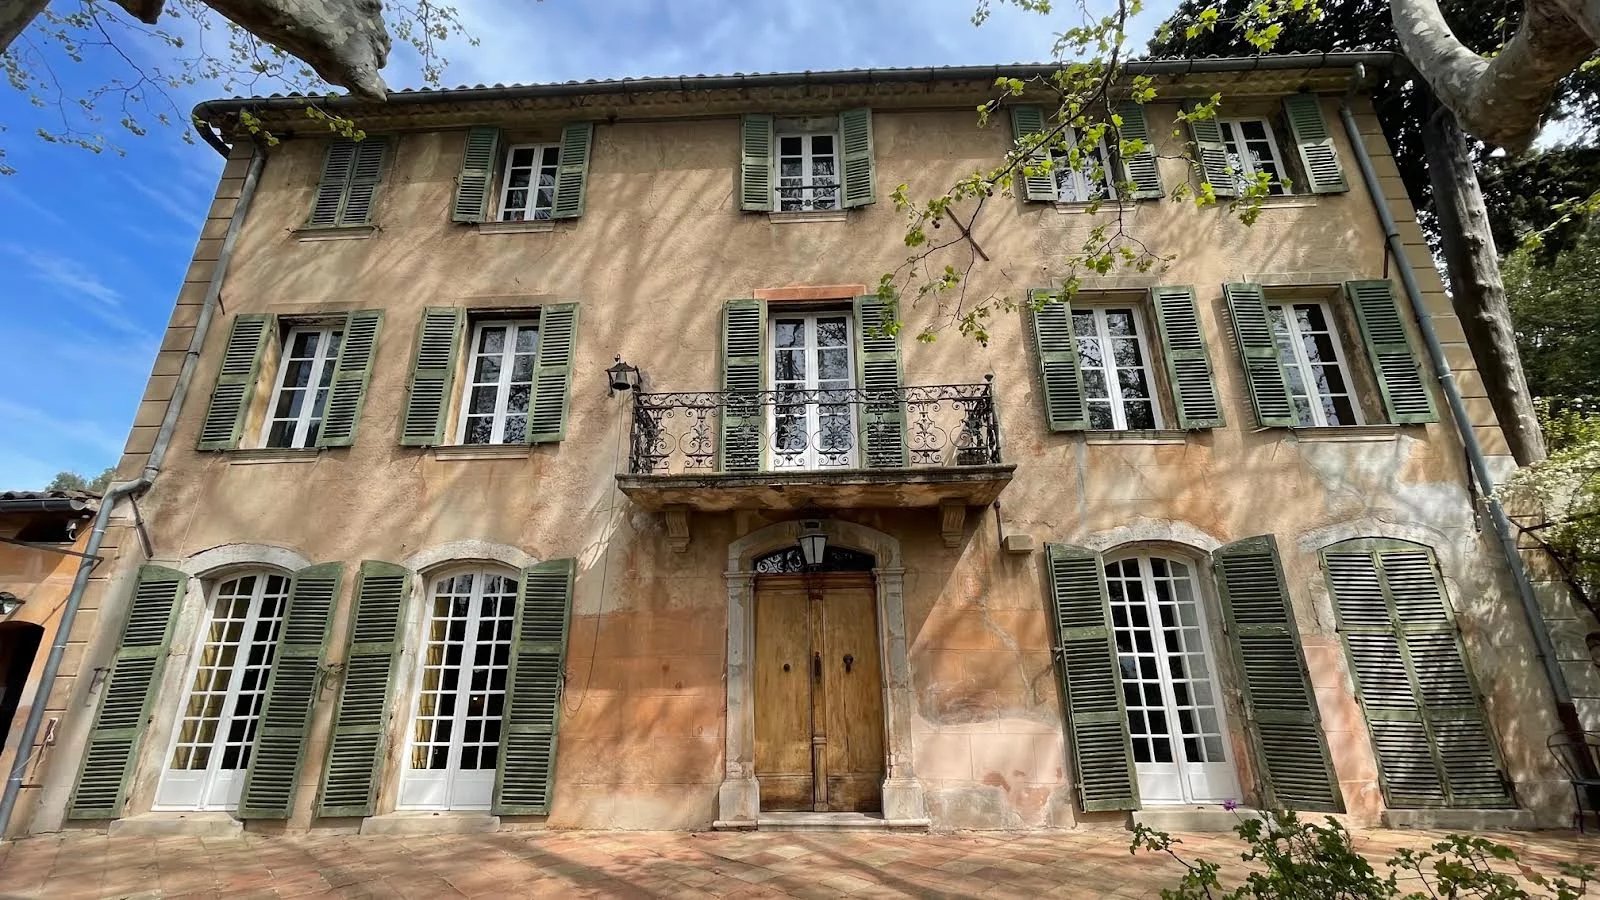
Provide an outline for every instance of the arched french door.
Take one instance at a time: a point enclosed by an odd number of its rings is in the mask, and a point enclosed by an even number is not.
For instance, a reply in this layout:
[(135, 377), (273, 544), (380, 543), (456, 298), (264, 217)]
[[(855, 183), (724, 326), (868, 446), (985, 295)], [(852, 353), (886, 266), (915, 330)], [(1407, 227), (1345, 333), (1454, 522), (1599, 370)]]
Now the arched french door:
[(1145, 804), (1212, 803), (1239, 798), (1240, 787), (1235, 766), (1230, 759), (1222, 703), (1200, 589), (1191, 563), (1161, 556), (1140, 554), (1110, 557), (1104, 566), (1128, 723), (1141, 801)]
[(231, 810), (237, 808), (269, 679), (278, 638), (289, 596), (290, 575), (260, 571), (220, 578), (213, 584), (186, 684), (188, 690), (171, 740), (153, 806), (156, 810)]
[(397, 806), (402, 809), (431, 810), (485, 810), (491, 808), (506, 695), (506, 684), (518, 590), (518, 575), (510, 570), (483, 568), (448, 573), (432, 580), (425, 609), (419, 666)]

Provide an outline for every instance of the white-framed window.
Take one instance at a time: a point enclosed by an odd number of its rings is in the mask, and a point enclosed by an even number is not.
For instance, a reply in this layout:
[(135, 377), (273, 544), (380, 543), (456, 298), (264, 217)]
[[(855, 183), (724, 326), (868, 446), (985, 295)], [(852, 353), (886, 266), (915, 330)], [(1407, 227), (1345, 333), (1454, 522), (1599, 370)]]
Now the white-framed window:
[(836, 210), (840, 208), (840, 141), (837, 132), (789, 132), (779, 131), (776, 135), (775, 147), (778, 178), (775, 188), (778, 211)]
[(1341, 341), (1328, 306), (1319, 302), (1267, 304), (1268, 315), (1283, 366), (1298, 426), (1334, 426), (1363, 424), (1360, 408), (1353, 396)]
[(537, 320), (491, 320), (473, 322), (457, 442), (464, 444), (504, 444), (525, 442), (539, 332)]
[(304, 448), (316, 446), (319, 428), (325, 409), (342, 335), (342, 328), (306, 325), (292, 327), (284, 339), (282, 355), (261, 438), (261, 445), (270, 448)]
[[(1071, 168), (1069, 149), (1052, 147), (1050, 151), (1053, 163), (1053, 172), (1056, 182), (1058, 202), (1083, 203), (1099, 200), (1115, 199), (1115, 188), (1109, 165), (1110, 158), (1103, 140), (1083, 151), (1078, 169)], [(1078, 136), (1073, 128), (1066, 129), (1066, 139), (1071, 147), (1078, 147)]]
[(262, 708), (289, 593), (290, 576), (284, 574), (256, 572), (226, 578), (215, 585), (197, 644), (185, 702), (181, 709), (154, 802), (156, 809), (212, 810), (237, 808)]
[(1161, 413), (1155, 396), (1147, 334), (1141, 311), (1136, 307), (1085, 307), (1071, 311), (1090, 430), (1156, 429), (1162, 427)]
[(772, 439), (772, 468), (779, 469), (851, 468), (856, 461), (854, 411), (850, 390), (856, 386), (851, 312), (843, 311), (773, 314), (769, 326), (774, 398), (768, 425)]
[(1238, 189), (1242, 191), (1247, 183), (1254, 180), (1257, 173), (1266, 172), (1272, 181), (1268, 192), (1274, 195), (1286, 194), (1283, 163), (1270, 122), (1261, 118), (1218, 119), (1227, 152), (1229, 165), (1234, 171)]
[(509, 146), (506, 154), (499, 217), (501, 221), (546, 220), (552, 217), (560, 150), (556, 144), (529, 144)]
[(1158, 556), (1136, 555), (1106, 561), (1105, 570), (1123, 697), (1141, 799), (1147, 804), (1216, 802), (1239, 797), (1237, 772), (1228, 759), (1222, 702), (1214, 671), (1214, 660), (1198, 585), (1190, 563)]
[(487, 809), (491, 804), (504, 712), (518, 581), (514, 573), (491, 570), (473, 570), (440, 577), (432, 584), (423, 635), (415, 710), (411, 720), (399, 804), (404, 809)]

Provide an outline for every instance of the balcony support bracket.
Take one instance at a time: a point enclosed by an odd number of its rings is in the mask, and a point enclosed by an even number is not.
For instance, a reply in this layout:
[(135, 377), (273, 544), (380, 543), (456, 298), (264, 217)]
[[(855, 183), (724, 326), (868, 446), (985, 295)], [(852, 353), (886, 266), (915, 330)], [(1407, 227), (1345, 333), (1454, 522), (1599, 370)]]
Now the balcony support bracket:
[(663, 508), (668, 541), (671, 550), (678, 553), (686, 553), (690, 540), (690, 508), (686, 505), (670, 505)]
[(964, 534), (967, 505), (958, 499), (945, 499), (940, 504), (940, 515), (941, 533), (945, 546), (951, 548), (956, 548), (960, 546)]

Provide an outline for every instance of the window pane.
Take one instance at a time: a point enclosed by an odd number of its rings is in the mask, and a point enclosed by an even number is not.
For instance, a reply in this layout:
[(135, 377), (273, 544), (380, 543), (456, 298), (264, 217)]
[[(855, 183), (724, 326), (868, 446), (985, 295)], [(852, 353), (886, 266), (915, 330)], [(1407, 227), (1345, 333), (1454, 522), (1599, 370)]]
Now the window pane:
[(520, 326), (517, 330), (515, 349), (516, 353), (531, 353), (536, 350), (538, 338), (538, 328), (529, 326)]

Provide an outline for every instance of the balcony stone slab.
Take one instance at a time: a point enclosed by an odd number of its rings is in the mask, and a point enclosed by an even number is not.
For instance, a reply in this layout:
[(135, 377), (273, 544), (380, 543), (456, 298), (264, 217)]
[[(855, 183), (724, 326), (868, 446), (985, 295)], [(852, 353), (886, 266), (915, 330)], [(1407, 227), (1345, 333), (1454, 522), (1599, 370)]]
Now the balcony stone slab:
[(643, 509), (654, 511), (683, 507), (698, 512), (723, 512), (748, 509), (770, 510), (975, 507), (992, 504), (1011, 480), (1016, 466), (1009, 464), (931, 468), (861, 469), (846, 470), (650, 475), (619, 474), (616, 478), (623, 493)]

